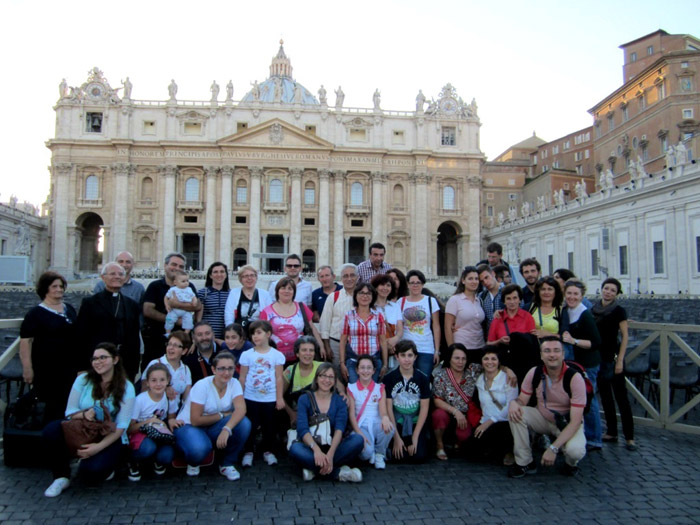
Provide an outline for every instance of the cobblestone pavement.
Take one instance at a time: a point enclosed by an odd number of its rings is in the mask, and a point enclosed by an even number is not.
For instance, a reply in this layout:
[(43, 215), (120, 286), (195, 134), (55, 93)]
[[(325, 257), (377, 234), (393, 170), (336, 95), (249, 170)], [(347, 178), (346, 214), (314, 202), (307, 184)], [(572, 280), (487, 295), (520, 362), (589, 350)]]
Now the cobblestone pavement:
[(303, 482), (284, 458), (277, 467), (269, 467), (259, 461), (236, 482), (228, 482), (213, 468), (203, 469), (199, 478), (187, 478), (181, 470), (163, 480), (152, 480), (145, 474), (141, 482), (134, 483), (120, 477), (97, 488), (88, 488), (76, 482), (57, 499), (44, 498), (43, 491), (51, 481), (46, 470), (0, 467), (0, 524), (159, 523), (163, 522), (269, 524), (390, 523), (404, 524), (515, 523), (678, 524), (700, 522), (700, 437), (642, 427), (637, 427), (638, 452), (628, 452), (622, 444), (606, 445), (602, 451), (590, 453), (582, 462), (580, 475), (569, 479), (551, 468), (519, 480), (507, 479), (505, 467), (474, 463), (455, 458), (445, 462), (434, 460), (423, 466), (389, 465), (384, 472), (362, 467), (366, 480), (359, 484), (317, 481)]

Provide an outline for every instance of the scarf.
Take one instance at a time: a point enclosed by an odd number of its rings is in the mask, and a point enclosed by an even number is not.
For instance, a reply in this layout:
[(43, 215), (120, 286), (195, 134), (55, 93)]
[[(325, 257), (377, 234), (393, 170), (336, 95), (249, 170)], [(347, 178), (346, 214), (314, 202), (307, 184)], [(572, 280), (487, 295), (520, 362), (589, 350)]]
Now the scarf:
[(569, 323), (572, 324), (576, 323), (579, 319), (581, 315), (586, 309), (583, 303), (579, 303), (579, 305), (572, 309), (568, 308)]
[(592, 314), (596, 320), (599, 318), (604, 317), (608, 315), (616, 308), (618, 304), (616, 299), (609, 303), (607, 306), (603, 305), (602, 299), (595, 303), (591, 309)]

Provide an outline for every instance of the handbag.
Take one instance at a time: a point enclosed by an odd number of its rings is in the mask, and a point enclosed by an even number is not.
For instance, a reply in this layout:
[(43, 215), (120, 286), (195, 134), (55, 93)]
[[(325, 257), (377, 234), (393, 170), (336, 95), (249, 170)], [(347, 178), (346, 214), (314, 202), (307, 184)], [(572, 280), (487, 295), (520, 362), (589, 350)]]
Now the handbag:
[(173, 434), (168, 427), (164, 423), (158, 424), (149, 423), (140, 427), (140, 431), (144, 433), (148, 438), (159, 444), (174, 444), (175, 438)]
[(299, 302), (298, 305), (302, 318), (304, 323), (303, 334), (309, 336), (313, 335), (313, 331), (308, 320), (304, 306), (305, 306), (303, 303)]
[(315, 398), (311, 392), (307, 392), (311, 403), (313, 413), (309, 419), (309, 431), (312, 437), (317, 444), (322, 447), (326, 446), (330, 447), (332, 439), (330, 420), (327, 414), (321, 413)]
[(460, 386), (450, 368), (446, 368), (446, 373), (454, 388), (467, 405), (467, 412), (466, 416), (469, 427), (476, 428), (479, 424), (482, 415), (482, 411), (476, 404), (473, 399), (466, 395)]
[[(116, 430), (116, 424), (111, 420), (111, 416), (103, 400), (100, 404), (94, 406), (96, 417), (94, 421), (89, 421), (85, 419), (69, 419), (61, 423), (66, 445), (70, 453), (73, 457), (77, 457), (77, 451), (84, 445), (101, 441), (104, 437)], [(90, 409), (82, 410), (83, 414)]]

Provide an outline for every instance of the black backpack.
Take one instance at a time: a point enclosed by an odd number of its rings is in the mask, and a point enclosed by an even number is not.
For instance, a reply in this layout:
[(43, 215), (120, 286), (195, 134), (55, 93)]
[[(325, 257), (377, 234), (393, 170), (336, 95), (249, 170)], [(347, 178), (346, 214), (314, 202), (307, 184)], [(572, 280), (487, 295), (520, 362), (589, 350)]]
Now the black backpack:
[[(584, 409), (584, 414), (589, 413), (592, 401), (595, 394), (592, 382), (587, 375), (585, 368), (576, 362), (569, 360), (564, 360), (567, 367), (564, 373), (563, 384), (564, 390), (570, 398), (572, 397), (571, 384), (572, 379), (576, 373), (580, 373), (584, 380), (586, 391), (586, 405)], [(535, 392), (546, 373), (545, 367), (538, 367), (533, 375), (532, 384), (533, 393)], [(542, 394), (545, 396), (545, 404), (546, 402), (546, 394)]]

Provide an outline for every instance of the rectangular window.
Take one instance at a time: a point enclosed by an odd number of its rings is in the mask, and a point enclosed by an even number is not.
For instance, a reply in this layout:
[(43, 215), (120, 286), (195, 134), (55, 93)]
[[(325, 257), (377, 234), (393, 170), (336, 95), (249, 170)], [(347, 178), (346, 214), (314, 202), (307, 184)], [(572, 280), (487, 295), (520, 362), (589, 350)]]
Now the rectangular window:
[(240, 132), (247, 129), (248, 127), (248, 126), (247, 122), (237, 122), (237, 132)]
[(552, 154), (555, 155), (559, 153), (559, 147), (560, 146), (556, 145), (552, 147)]
[(185, 122), (184, 125), (184, 135), (202, 135), (202, 122)]
[(575, 170), (576, 168), (576, 172), (578, 175), (582, 175), (583, 174), (583, 170), (582, 165), (576, 165)]
[(647, 47), (647, 55), (649, 56), (653, 55), (654, 51), (653, 45)]
[(304, 197), (304, 204), (308, 206), (312, 206), (315, 205), (315, 189), (313, 188), (305, 188)]
[(608, 127), (609, 131), (613, 131), (614, 129), (614, 119), (611, 115), (609, 118), (608, 116)]
[(236, 200), (237, 204), (246, 204), (247, 202), (247, 186), (239, 186), (236, 190)]
[(662, 153), (664, 153), (667, 151), (668, 147), (668, 141), (666, 136), (665, 135), (660, 138), (661, 148)]
[(570, 149), (570, 140), (566, 140), (564, 144), (563, 149), (566, 150)]
[(654, 274), (664, 274), (664, 262), (663, 241), (653, 241), (653, 256)]
[(693, 110), (692, 108), (690, 109), (683, 109), (682, 111), (683, 119), (692, 119), (693, 117)]
[(598, 254), (598, 249), (593, 249), (590, 251), (591, 257), (591, 275), (596, 277), (599, 273)]
[(236, 216), (235, 219), (235, 223), (238, 224), (246, 224), (247, 222), (247, 217), (245, 216)]
[(637, 61), (637, 54), (636, 52), (632, 52), (630, 55), (630, 62), (633, 63)]
[(5, 255), (6, 253), (7, 243), (6, 239), (2, 239), (1, 244), (0, 251), (0, 255)]
[(567, 255), (567, 266), (569, 270), (574, 271), (574, 252), (568, 252)]
[(647, 161), (648, 159), (648, 149), (646, 145), (646, 144), (642, 146), (642, 160)]
[(584, 153), (584, 155), (585, 159), (589, 159), (590, 157), (590, 152), (587, 148)]
[(355, 219), (351, 220), (351, 227), (360, 227), (360, 228), (364, 226), (364, 221), (362, 220)]
[(404, 131), (396, 130), (395, 129), (392, 133), (392, 144), (404, 144), (405, 142), (405, 136)]
[(146, 135), (155, 135), (156, 133), (156, 125), (155, 121), (143, 121), (143, 134)]
[(620, 275), (629, 275), (628, 256), (628, 245), (620, 245), (619, 248), (619, 271)]
[(575, 151), (574, 157), (575, 161), (581, 161), (583, 156), (583, 152), (579, 151), (577, 151), (576, 153)]
[(487, 216), (489, 217), (493, 217), (494, 215), (494, 207), (489, 205), (488, 207), (487, 205)]
[(494, 193), (490, 192), (487, 192), (486, 195), (486, 199), (489, 200), (494, 200)]
[(455, 127), (442, 127), (441, 132), (441, 145), (446, 146), (454, 146), (456, 143), (456, 131)]
[(197, 223), (198, 216), (184, 216), (184, 222), (187, 223)]
[(103, 114), (100, 112), (87, 112), (86, 115), (86, 132), (91, 133), (102, 133), (102, 124)]
[(628, 107), (625, 105), (626, 106), (622, 107), (622, 118), (623, 122), (627, 122), (629, 120)]
[(595, 138), (599, 138), (603, 135), (602, 134), (600, 126), (600, 123), (596, 123), (594, 130), (595, 130)]
[(366, 141), (367, 137), (367, 133), (365, 129), (351, 128), (349, 131), (349, 141)]
[(642, 94), (638, 97), (639, 103), (639, 110), (640, 112), (644, 110), (646, 107), (646, 99), (644, 94)]
[(304, 225), (307, 226), (314, 226), (315, 224), (315, 218), (309, 217), (305, 217), (304, 220)]

